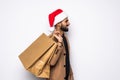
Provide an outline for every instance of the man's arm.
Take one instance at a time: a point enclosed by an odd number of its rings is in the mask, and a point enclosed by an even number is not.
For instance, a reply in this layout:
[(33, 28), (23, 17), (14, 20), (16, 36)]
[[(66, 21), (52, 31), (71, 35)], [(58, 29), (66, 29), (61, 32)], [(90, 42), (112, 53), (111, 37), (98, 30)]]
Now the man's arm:
[(55, 65), (59, 58), (63, 50), (63, 45), (60, 43), (58, 43), (58, 46), (56, 51), (54, 51), (56, 52), (52, 54), (54, 54), (50, 62), (50, 65), (53, 66)]

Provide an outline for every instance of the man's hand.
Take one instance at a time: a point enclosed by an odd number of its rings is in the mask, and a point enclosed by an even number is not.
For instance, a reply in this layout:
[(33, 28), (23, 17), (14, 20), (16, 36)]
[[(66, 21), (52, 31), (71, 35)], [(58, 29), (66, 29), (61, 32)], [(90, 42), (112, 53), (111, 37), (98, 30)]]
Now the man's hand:
[(60, 32), (55, 30), (53, 33), (53, 37), (54, 35), (55, 37), (58, 41), (59, 42), (61, 43), (63, 40), (62, 35), (61, 37)]

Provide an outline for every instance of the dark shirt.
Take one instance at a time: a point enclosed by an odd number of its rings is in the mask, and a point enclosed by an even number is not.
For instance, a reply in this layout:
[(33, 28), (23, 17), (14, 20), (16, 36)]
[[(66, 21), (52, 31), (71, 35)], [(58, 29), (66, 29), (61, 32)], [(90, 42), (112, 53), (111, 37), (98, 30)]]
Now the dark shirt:
[(66, 65), (64, 66), (66, 69), (66, 75), (65, 79), (68, 80), (68, 78), (70, 71), (70, 64), (69, 55), (68, 44), (66, 39), (63, 33), (63, 36), (62, 36), (65, 48), (66, 52)]

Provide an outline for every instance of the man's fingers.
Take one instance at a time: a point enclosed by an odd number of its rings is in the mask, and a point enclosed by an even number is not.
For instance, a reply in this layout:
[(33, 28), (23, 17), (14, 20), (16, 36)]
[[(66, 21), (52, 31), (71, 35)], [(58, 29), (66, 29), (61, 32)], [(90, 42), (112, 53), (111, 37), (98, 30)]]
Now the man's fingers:
[(58, 34), (53, 34), (54, 37), (60, 42), (62, 42), (62, 38), (60, 34), (56, 35)]
[(58, 31), (54, 31), (55, 34), (60, 34), (60, 32)]
[(54, 34), (54, 35), (58, 40), (59, 37), (58, 36)]

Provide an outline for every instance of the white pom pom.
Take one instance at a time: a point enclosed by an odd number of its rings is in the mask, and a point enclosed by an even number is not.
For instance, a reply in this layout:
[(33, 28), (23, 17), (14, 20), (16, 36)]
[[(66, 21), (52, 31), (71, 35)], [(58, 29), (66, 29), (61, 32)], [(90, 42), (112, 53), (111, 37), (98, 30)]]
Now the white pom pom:
[(50, 27), (50, 30), (49, 28), (50, 32), (54, 31), (55, 27), (53, 26), (54, 27)]

